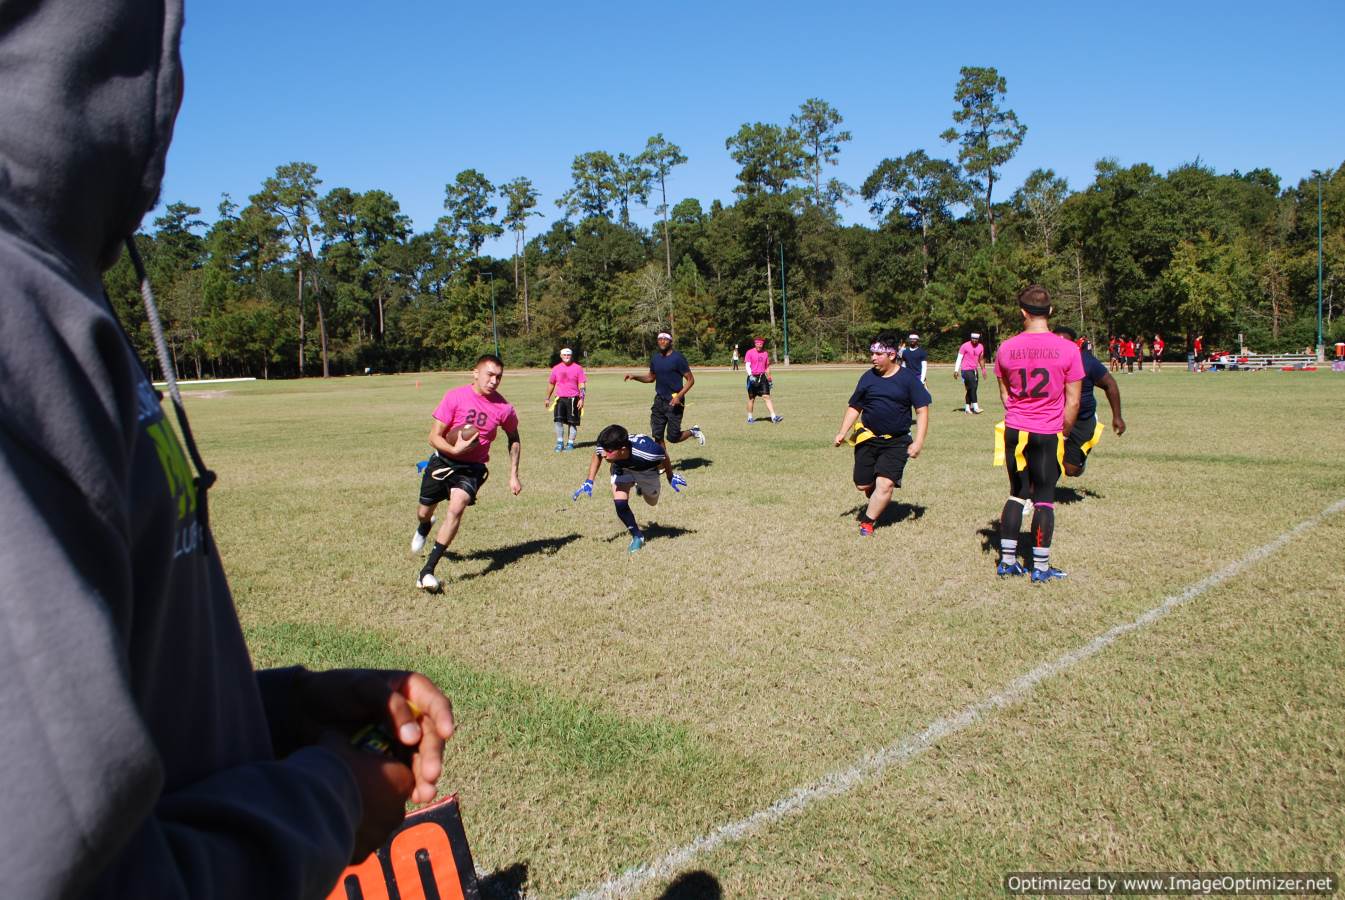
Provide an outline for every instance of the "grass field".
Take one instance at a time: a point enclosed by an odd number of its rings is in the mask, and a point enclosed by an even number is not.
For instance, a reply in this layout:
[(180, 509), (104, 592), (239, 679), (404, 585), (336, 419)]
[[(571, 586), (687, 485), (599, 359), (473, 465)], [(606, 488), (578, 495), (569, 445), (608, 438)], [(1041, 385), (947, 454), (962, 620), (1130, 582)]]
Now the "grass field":
[[(745, 425), (741, 374), (701, 371), (685, 422), (702, 424), (710, 442), (671, 448), (691, 490), (634, 510), (652, 539), (633, 557), (601, 479), (592, 501), (570, 502), (587, 469), (587, 452), (554, 454), (544, 373), (507, 371), (500, 390), (521, 409), (524, 493), (509, 496), (504, 441), (497, 442), (492, 477), (439, 573), (450, 578), (441, 597), (413, 589), (418, 563), (407, 551), (431, 411), (445, 388), (466, 382), (464, 373), (188, 388), (187, 404), (206, 459), (221, 475), (210, 505), (215, 529), (257, 664), (407, 666), (430, 673), (452, 695), (459, 723), (442, 788), (459, 791), (476, 861), (494, 895), (557, 897), (588, 891), (900, 741), (1183, 591), (1307, 520), (1315, 521), (1272, 554), (921, 753), (634, 888), (635, 897), (968, 896), (998, 894), (1003, 873), (1016, 870), (1345, 870), (1345, 633), (1341, 625), (1345, 513), (1319, 515), (1345, 495), (1345, 376), (1329, 373), (1188, 375), (1179, 368), (1120, 377), (1129, 432), (1105, 437), (1058, 507), (1053, 562), (1071, 573), (1066, 582), (1041, 586), (996, 580), (990, 530), (1006, 495), (1006, 475), (990, 463), (997, 397), (983, 386), (989, 415), (962, 416), (960, 387), (943, 367), (930, 375), (935, 399), (926, 451), (908, 469), (894, 509), (871, 540), (857, 537), (850, 451), (830, 444), (861, 366), (779, 372), (775, 385), (782, 425)], [(644, 431), (653, 387), (594, 373), (581, 442), (612, 421)]]

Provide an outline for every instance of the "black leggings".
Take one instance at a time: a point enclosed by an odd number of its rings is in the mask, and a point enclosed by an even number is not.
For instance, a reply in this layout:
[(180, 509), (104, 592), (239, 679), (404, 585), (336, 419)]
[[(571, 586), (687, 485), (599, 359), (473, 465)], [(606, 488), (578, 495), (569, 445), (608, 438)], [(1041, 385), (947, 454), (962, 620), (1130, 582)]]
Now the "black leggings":
[(968, 405), (974, 405), (978, 403), (978, 384), (979, 378), (976, 370), (965, 370), (961, 373), (965, 388), (966, 396), (965, 403)]
[(1024, 431), (1006, 426), (1004, 430), (1004, 450), (1010, 485), (1010, 495), (1021, 500), (1030, 499), (1035, 503), (1053, 503), (1055, 488), (1061, 473), (1060, 455), (1063, 451), (1063, 440), (1059, 434), (1043, 434)]

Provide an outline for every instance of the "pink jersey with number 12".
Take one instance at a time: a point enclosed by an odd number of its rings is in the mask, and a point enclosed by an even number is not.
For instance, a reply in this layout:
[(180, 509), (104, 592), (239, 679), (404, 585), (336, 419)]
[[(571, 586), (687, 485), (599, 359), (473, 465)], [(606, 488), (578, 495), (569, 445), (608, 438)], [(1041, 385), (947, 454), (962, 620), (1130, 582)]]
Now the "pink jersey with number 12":
[(464, 385), (446, 392), (433, 414), (435, 419), (446, 424), (451, 430), (466, 424), (473, 424), (479, 431), (476, 443), (466, 451), (454, 457), (465, 462), (486, 463), (489, 459), (489, 448), (496, 435), (498, 428), (503, 427), (508, 432), (518, 432), (518, 419), (514, 408), (497, 391), (483, 397), (475, 391), (471, 385)]
[(1059, 434), (1063, 426), (1066, 383), (1082, 381), (1084, 373), (1079, 347), (1071, 341), (1049, 332), (1024, 332), (1005, 341), (1000, 347), (995, 357), (994, 370), (997, 377), (1006, 378), (1009, 384), (1009, 398), (1006, 409), (1005, 423), (1008, 427), (1040, 434)]

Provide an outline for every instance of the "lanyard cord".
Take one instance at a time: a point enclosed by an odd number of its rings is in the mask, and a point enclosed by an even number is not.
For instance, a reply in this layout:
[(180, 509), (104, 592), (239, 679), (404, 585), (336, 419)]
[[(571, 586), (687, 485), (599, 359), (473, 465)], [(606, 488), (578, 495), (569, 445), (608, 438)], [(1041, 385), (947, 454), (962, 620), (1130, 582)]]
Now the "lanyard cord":
[(188, 421), (179, 390), (175, 370), (167, 347), (162, 324), (147, 273), (133, 238), (128, 236), (125, 243), (138, 280), (140, 291), (150, 327), (157, 356), (189, 455), (197, 474), (195, 481), (197, 493), (197, 515), (205, 538), (201, 543), (202, 551), (209, 553), (207, 493), (216, 480), (216, 474), (206, 467), (199, 453)]

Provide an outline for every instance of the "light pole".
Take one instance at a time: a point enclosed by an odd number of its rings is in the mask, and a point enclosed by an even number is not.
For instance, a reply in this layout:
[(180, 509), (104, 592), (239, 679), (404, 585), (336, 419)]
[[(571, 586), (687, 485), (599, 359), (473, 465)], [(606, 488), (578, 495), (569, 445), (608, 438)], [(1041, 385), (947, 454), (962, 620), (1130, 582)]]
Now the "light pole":
[(782, 298), (783, 353), (783, 364), (787, 366), (790, 364), (788, 337), (787, 298), (785, 263), (783, 243), (781, 243), (780, 248), (781, 261), (780, 266)]
[(1318, 272), (1317, 311), (1317, 343), (1316, 347), (1318, 364), (1324, 362), (1323, 320), (1322, 315), (1323, 272), (1322, 187), (1322, 172), (1318, 169), (1315, 173), (1317, 179), (1318, 193)]
[(496, 311), (496, 300), (493, 276), (494, 276), (493, 270), (485, 273), (490, 278), (491, 292), (492, 327), (494, 340), (495, 355), (500, 358), (500, 347)]

